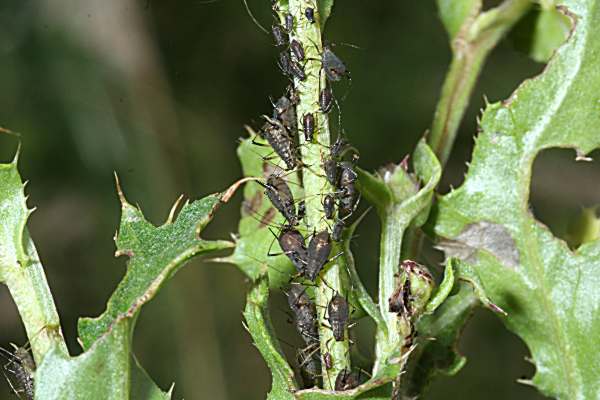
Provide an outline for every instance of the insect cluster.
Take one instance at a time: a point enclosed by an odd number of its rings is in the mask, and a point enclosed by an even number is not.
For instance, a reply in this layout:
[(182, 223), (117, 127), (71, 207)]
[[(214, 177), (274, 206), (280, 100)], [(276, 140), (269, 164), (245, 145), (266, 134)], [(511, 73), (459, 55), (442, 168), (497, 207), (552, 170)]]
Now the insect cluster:
[(8, 383), (16, 396), (21, 399), (34, 400), (34, 374), (36, 367), (34, 360), (28, 350), (24, 347), (17, 347), (13, 345), (15, 351), (10, 351), (0, 347), (0, 355), (6, 361), (3, 365), (3, 372)]
[[(316, 7), (305, 6), (300, 17), (279, 10), (275, 3), (273, 7), (277, 22), (272, 25), (271, 30), (275, 45), (279, 50), (278, 65), (283, 73), (291, 82), (283, 96), (272, 102), (273, 110), (269, 115), (263, 115), (264, 123), (257, 133), (264, 141), (252, 140), (255, 145), (269, 146), (277, 157), (263, 157), (263, 178), (259, 182), (274, 209), (283, 216), (284, 223), (271, 230), (283, 253), (291, 262), (297, 273), (286, 290), (288, 304), (293, 316), (293, 323), (304, 344), (297, 352), (297, 361), (305, 387), (319, 386), (323, 366), (328, 370), (334, 367), (335, 361), (329, 351), (322, 355), (319, 337), (317, 306), (311, 298), (313, 286), (322, 280), (321, 274), (325, 265), (341, 254), (331, 255), (336, 242), (343, 241), (346, 224), (357, 208), (359, 197), (356, 187), (357, 173), (353, 170), (359, 154), (341, 133), (331, 146), (318, 143), (319, 123), (336, 103), (330, 84), (350, 75), (345, 65), (328, 45), (321, 51), (316, 43), (304, 44), (294, 35), (298, 23), (314, 24), (318, 16)], [(316, 145), (323, 149), (321, 155), (320, 176), (330, 184), (332, 189), (320, 194), (326, 228), (310, 226), (305, 217), (305, 198), (294, 198), (294, 184), (302, 189), (303, 168), (313, 171), (313, 166), (302, 164), (300, 147), (308, 144)], [(335, 341), (345, 340), (350, 316), (348, 300), (336, 293), (326, 306), (325, 317)], [(300, 100), (298, 91), (309, 77), (304, 65), (309, 62), (320, 62), (318, 104), (314, 104), (314, 111), (299, 116), (297, 110)], [(347, 390), (359, 385), (359, 377), (350, 370), (344, 369), (335, 380), (335, 390)], [(320, 58), (308, 58), (305, 46), (314, 46)], [(321, 88), (321, 71), (325, 74), (325, 87)], [(281, 159), (281, 165), (273, 165), (272, 158)]]

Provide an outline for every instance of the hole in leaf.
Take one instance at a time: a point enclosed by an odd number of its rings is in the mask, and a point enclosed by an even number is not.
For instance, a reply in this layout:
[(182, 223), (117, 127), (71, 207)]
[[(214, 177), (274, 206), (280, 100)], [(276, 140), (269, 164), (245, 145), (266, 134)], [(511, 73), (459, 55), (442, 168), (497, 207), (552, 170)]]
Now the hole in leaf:
[(441, 377), (433, 381), (430, 392), (427, 398), (432, 400), (441, 399), (498, 399), (529, 400), (546, 399), (535, 388), (516, 382), (518, 378), (531, 379), (536, 369), (524, 359), (530, 356), (527, 348), (518, 337), (508, 332), (499, 319), (490, 312), (482, 309), (478, 309), (471, 321), (467, 325), (461, 337), (459, 345), (460, 352), (468, 358), (464, 367), (453, 377)]
[(590, 208), (600, 204), (600, 188), (597, 184), (600, 173), (600, 164), (597, 160), (600, 156), (600, 151), (593, 152), (590, 156), (594, 161), (575, 161), (576, 153), (571, 149), (548, 149), (538, 155), (533, 166), (530, 197), (530, 205), (537, 220), (548, 226), (555, 236), (566, 241), (571, 248), (576, 248), (582, 243), (598, 237), (595, 228), (598, 218), (595, 211)]

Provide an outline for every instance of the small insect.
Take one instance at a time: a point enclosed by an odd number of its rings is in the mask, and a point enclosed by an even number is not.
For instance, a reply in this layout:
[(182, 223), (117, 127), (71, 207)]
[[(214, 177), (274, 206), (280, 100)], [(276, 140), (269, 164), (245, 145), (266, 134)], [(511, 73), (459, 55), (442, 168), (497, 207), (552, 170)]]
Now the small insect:
[(295, 57), (297, 61), (303, 61), (305, 58), (305, 54), (304, 49), (301, 43), (297, 40), (293, 39), (290, 44), (290, 46), (291, 50)]
[(306, 205), (305, 200), (300, 200), (298, 204), (297, 218), (299, 222), (300, 221), (305, 218), (306, 212)]
[(313, 114), (311, 113), (306, 113), (308, 114), (304, 114), (302, 121), (303, 125), (303, 129), (304, 133), (305, 141), (310, 142), (314, 141), (313, 140), (315, 128), (315, 118)]
[(12, 346), (16, 349), (12, 352), (0, 347), (0, 353), (8, 362), (3, 366), (4, 370), (14, 377), (15, 383), (6, 377), (9, 384), (16, 395), (20, 398), (23, 396), (26, 400), (34, 400), (34, 374), (36, 369), (36, 365), (28, 350), (22, 347)]
[(293, 29), (294, 22), (294, 18), (292, 14), (288, 13), (285, 16), (284, 21), (285, 19), (285, 28), (288, 33), (291, 33)]
[(346, 187), (355, 183), (358, 177), (358, 176), (354, 170), (354, 165), (351, 163), (346, 161), (342, 161), (339, 165), (341, 171), (340, 176), (339, 187), (343, 189)]
[(332, 246), (329, 232), (326, 229), (312, 236), (309, 244), (307, 252), (306, 265), (304, 271), (304, 276), (309, 280), (314, 282), (319, 273), (328, 261)]
[(353, 182), (343, 188), (343, 194), (339, 197), (338, 208), (338, 215), (340, 219), (344, 220), (351, 216), (354, 212), (358, 206), (359, 194)]
[(273, 205), (285, 218), (291, 226), (298, 224), (298, 221), (293, 196), (291, 191), (285, 180), (275, 174), (271, 174), (267, 179), (266, 184), (259, 182), (265, 189), (265, 193)]
[(320, 364), (320, 355), (318, 346), (311, 345), (304, 349), (298, 349), (298, 361), (304, 386), (306, 388), (317, 386), (320, 374), (321, 365)]
[(328, 181), (332, 186), (337, 188), (339, 184), (340, 173), (340, 169), (338, 164), (339, 163), (332, 159), (326, 159), (323, 163), (323, 168), (325, 172), (326, 177)]
[(343, 235), (343, 231), (345, 227), (345, 223), (343, 219), (338, 219), (335, 223), (332, 229), (332, 232), (331, 237), (333, 241), (337, 242), (341, 241)]
[(305, 240), (301, 233), (297, 230), (289, 227), (283, 229), (277, 239), (280, 246), (285, 255), (290, 259), (300, 275), (304, 275), (307, 265), (308, 253), (305, 244)]
[(281, 47), (287, 44), (287, 38), (286, 34), (285, 34), (282, 26), (278, 24), (274, 24), (273, 26), (272, 24), (272, 32), (275, 42), (276, 47)]
[(333, 368), (333, 358), (331, 354), (331, 353), (328, 352), (323, 355), (323, 361), (326, 368), (327, 369), (329, 369)]
[(269, 144), (277, 154), (284, 162), (287, 166), (286, 170), (291, 170), (297, 167), (298, 163), (298, 158), (295, 146), (284, 125), (279, 120), (270, 118), (266, 116), (264, 117), (267, 121), (261, 130), (261, 135)]
[(291, 60), (289, 66), (289, 70), (290, 74), (301, 81), (305, 81), (306, 79), (306, 75), (304, 71), (304, 69), (298, 62)]
[(290, 68), (291, 60), (289, 54), (285, 51), (284, 51), (279, 54), (278, 66), (285, 76), (290, 76), (291, 74)]
[(343, 369), (338, 375), (336, 379), (335, 386), (335, 391), (345, 391), (350, 390), (356, 387), (360, 384), (360, 377), (358, 372), (352, 372), (347, 369)]
[(301, 284), (293, 283), (287, 296), (290, 308), (294, 314), (295, 327), (307, 345), (318, 343), (319, 337), (317, 327), (318, 326), (317, 322), (316, 307), (306, 292), (306, 290)]
[(311, 23), (315, 23), (315, 21), (314, 8), (310, 7), (305, 9), (305, 15), (307, 20)]
[(409, 291), (407, 287), (408, 279), (402, 284), (398, 285), (388, 300), (389, 312), (400, 314), (407, 314), (406, 304), (408, 304), (408, 299), (406, 298)]
[(320, 108), (323, 113), (329, 113), (332, 107), (333, 103), (333, 96), (332, 92), (330, 88), (326, 86), (326, 87), (321, 90), (319, 96), (319, 104)]
[(348, 77), (350, 80), (350, 75), (345, 65), (337, 55), (333, 52), (329, 46), (324, 46), (322, 55), (321, 56), (322, 66), (328, 79), (331, 81), (340, 81), (344, 77)]
[(288, 131), (294, 133), (296, 130), (297, 124), (296, 111), (294, 105), (290, 99), (285, 96), (281, 96), (273, 105), (273, 119), (278, 119), (284, 126)]
[(349, 316), (349, 307), (347, 301), (343, 297), (338, 294), (336, 294), (330, 301), (327, 307), (327, 318), (332, 330), (335, 341), (342, 341), (344, 338)]
[(334, 197), (330, 195), (326, 195), (323, 200), (323, 208), (325, 216), (328, 219), (332, 219), (334, 215), (335, 209), (335, 202)]

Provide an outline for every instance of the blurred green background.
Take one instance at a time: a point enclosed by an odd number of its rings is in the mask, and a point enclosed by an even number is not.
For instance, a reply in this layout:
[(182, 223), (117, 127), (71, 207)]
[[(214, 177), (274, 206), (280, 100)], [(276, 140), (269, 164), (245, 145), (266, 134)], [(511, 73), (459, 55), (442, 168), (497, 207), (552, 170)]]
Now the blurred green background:
[[(174, 200), (182, 193), (194, 198), (223, 189), (241, 175), (234, 149), (246, 123), (258, 122), (261, 114), (269, 112), (269, 96), (279, 96), (287, 83), (276, 68), (276, 51), (270, 38), (253, 25), (241, 1), (157, 0), (3, 0), (0, 4), (0, 125), (22, 133), (21, 173), (29, 183), (30, 205), (39, 207), (28, 224), (45, 267), (71, 351), (75, 354), (80, 351), (75, 339), (77, 317), (98, 315), (125, 270), (125, 260), (112, 257), (119, 212), (112, 171), (117, 171), (129, 201), (140, 204), (149, 219), (158, 224), (165, 219)], [(349, 138), (361, 151), (361, 167), (369, 169), (404, 158), (429, 126), (451, 53), (433, 1), (364, 2), (339, 0), (325, 32), (329, 41), (350, 43), (361, 48), (335, 47), (351, 69), (353, 80), (348, 98), (342, 105), (343, 123)], [(183, 269), (141, 314), (135, 336), (135, 352), (151, 376), (165, 389), (175, 382), (175, 399), (263, 399), (270, 385), (268, 370), (244, 330), (241, 316), (247, 284), (235, 267), (195, 262)], [(459, 346), (470, 360), (457, 377), (438, 379), (426, 399), (542, 399), (534, 390), (515, 381), (533, 374), (525, 345), (488, 312), (479, 311), (466, 328)], [(531, 200), (533, 213), (562, 238), (569, 221), (581, 207), (599, 203), (598, 164), (575, 164), (573, 151), (551, 149), (536, 160)], [(493, 102), (507, 97), (520, 81), (541, 71), (544, 65), (533, 63), (504, 40), (489, 59), (460, 132), (440, 190), (460, 184), (471, 151), (477, 113), (484, 103), (483, 94)], [(377, 220), (370, 214), (354, 247), (360, 274), (373, 290), (377, 251)], [(0, 345), (26, 342), (21, 322), (5, 286), (0, 289)], [(224, 239), (236, 230), (239, 199), (222, 209), (205, 236)], [(270, 0), (248, 0), (249, 5), (263, 25), (271, 25)], [(7, 161), (14, 155), (17, 141), (7, 135), (0, 135), (0, 156)], [(284, 340), (293, 341), (292, 327), (283, 322), (277, 325)], [(0, 398), (13, 398), (5, 381), (0, 382)], [(272, 308), (282, 322), (287, 316), (277, 307)]]

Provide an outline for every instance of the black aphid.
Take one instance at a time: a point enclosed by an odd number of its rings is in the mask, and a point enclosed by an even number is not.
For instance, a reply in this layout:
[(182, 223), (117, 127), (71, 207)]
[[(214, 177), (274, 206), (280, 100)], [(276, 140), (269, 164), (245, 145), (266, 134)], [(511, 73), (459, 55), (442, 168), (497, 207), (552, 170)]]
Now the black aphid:
[(343, 231), (345, 227), (345, 223), (343, 219), (338, 219), (335, 223), (332, 229), (332, 232), (331, 237), (333, 241), (338, 242), (342, 239), (343, 233)]
[(294, 39), (290, 42), (290, 47), (292, 52), (294, 55), (297, 61), (303, 61), (305, 58), (305, 54), (304, 49), (301, 43)]
[(332, 246), (329, 232), (325, 230), (314, 235), (309, 243), (305, 271), (305, 277), (311, 281), (314, 281), (324, 266), (328, 261)]
[(358, 176), (354, 170), (354, 166), (351, 162), (343, 161), (339, 165), (341, 171), (340, 176), (339, 186), (343, 189), (347, 186), (354, 184), (358, 177)]
[(303, 66), (302, 66), (296, 61), (291, 60), (289, 66), (289, 71), (291, 75), (292, 75), (301, 81), (307, 80), (306, 79), (306, 74), (305, 74)]
[(279, 54), (278, 66), (285, 76), (291, 76), (291, 60), (289, 55), (287, 51), (284, 51)]
[(301, 233), (295, 229), (287, 227), (283, 229), (278, 238), (278, 242), (283, 252), (292, 262), (299, 274), (304, 275), (307, 263), (308, 254), (305, 245), (305, 240)]
[(287, 130), (293, 134), (296, 130), (297, 125), (296, 110), (293, 103), (289, 98), (285, 96), (281, 96), (273, 105), (273, 118), (279, 120), (284, 126)]
[(324, 46), (322, 55), (321, 59), (323, 68), (327, 77), (331, 81), (338, 81), (345, 77), (350, 77), (349, 73), (345, 65), (337, 55), (331, 50), (329, 46)]
[(266, 184), (261, 184), (265, 189), (265, 193), (275, 208), (283, 215), (290, 225), (297, 225), (298, 221), (293, 196), (291, 191), (284, 179), (272, 173), (268, 178)]
[(298, 159), (295, 145), (286, 128), (279, 120), (266, 117), (267, 123), (262, 127), (261, 134), (277, 154), (284, 162), (289, 170), (296, 168), (298, 164)]
[(388, 300), (389, 312), (400, 314), (406, 314), (408, 311), (406, 306), (409, 302), (408, 303), (407, 295), (411, 292), (407, 286), (409, 283), (407, 279), (406, 281), (398, 285)]
[(328, 219), (332, 219), (334, 215), (335, 209), (335, 201), (333, 196), (331, 195), (326, 195), (323, 200), (323, 208), (325, 216)]
[(30, 400), (34, 400), (34, 375), (36, 368), (35, 362), (33, 360), (29, 351), (24, 348), (15, 347), (14, 353), (0, 347), (0, 353), (8, 362), (3, 366), (4, 370), (14, 377), (14, 381), (13, 381), (5, 375), (11, 388), (18, 397), (24, 396), (25, 399)]
[(316, 307), (306, 292), (306, 288), (301, 285), (296, 283), (291, 285), (290, 291), (288, 293), (287, 297), (290, 308), (294, 314), (294, 320), (295, 326), (305, 343), (309, 345), (318, 343), (318, 337)]
[(285, 27), (288, 33), (291, 33), (293, 29), (294, 22), (294, 18), (292, 14), (288, 13), (285, 16), (284, 20), (285, 22)]
[(347, 218), (354, 213), (358, 205), (359, 194), (354, 183), (353, 182), (342, 187), (342, 193), (339, 197), (338, 208), (338, 217), (343, 220)]
[(347, 326), (349, 315), (349, 307), (347, 301), (343, 297), (338, 294), (336, 294), (330, 301), (327, 307), (327, 319), (332, 329), (333, 335), (336, 341), (343, 341), (345, 334), (344, 332)]
[(308, 113), (303, 116), (303, 117), (302, 121), (305, 141), (310, 142), (312, 142), (314, 136), (315, 126), (315, 118), (313, 114), (312, 113)]
[(287, 35), (286, 35), (282, 26), (278, 24), (274, 24), (273, 26), (272, 24), (272, 32), (275, 42), (275, 44), (278, 48), (287, 44)]
[(310, 23), (314, 23), (315, 21), (314, 8), (310, 7), (305, 9), (305, 15), (307, 19)]
[(298, 202), (298, 206), (297, 217), (298, 221), (300, 221), (305, 217), (306, 213), (306, 205), (305, 200), (301, 200)]
[(331, 145), (330, 152), (332, 158), (339, 161), (344, 154), (350, 147), (350, 145), (346, 139), (341, 135), (339, 135), (333, 145)]
[(337, 188), (339, 184), (340, 173), (340, 169), (338, 164), (335, 160), (331, 159), (326, 159), (323, 163), (323, 168), (325, 172), (326, 177), (328, 181), (332, 186)]
[(345, 391), (350, 390), (356, 387), (360, 384), (360, 377), (358, 372), (352, 372), (347, 369), (343, 369), (338, 375), (336, 379), (335, 386), (335, 391)]
[(320, 353), (318, 347), (311, 345), (304, 349), (298, 350), (298, 360), (304, 388), (308, 388), (318, 386), (321, 366), (320, 361)]
[(320, 108), (323, 113), (327, 113), (331, 110), (333, 103), (333, 95), (331, 90), (329, 87), (325, 87), (320, 91), (319, 98), (319, 104)]

